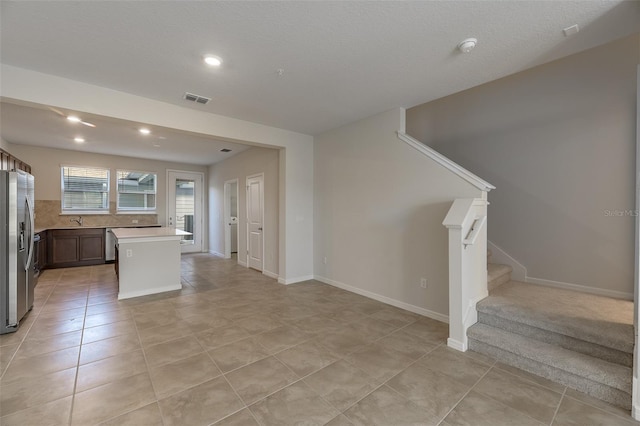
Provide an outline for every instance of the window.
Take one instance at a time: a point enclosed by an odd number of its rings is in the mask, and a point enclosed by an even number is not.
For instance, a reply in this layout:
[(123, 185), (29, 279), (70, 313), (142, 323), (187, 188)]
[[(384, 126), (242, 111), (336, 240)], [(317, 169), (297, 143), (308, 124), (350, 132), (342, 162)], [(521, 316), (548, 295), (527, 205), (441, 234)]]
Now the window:
[(62, 212), (108, 212), (109, 208), (109, 169), (87, 167), (61, 166), (62, 202)]
[(118, 192), (117, 207), (117, 211), (155, 211), (156, 207), (157, 174), (145, 172), (125, 170), (117, 170), (117, 194)]

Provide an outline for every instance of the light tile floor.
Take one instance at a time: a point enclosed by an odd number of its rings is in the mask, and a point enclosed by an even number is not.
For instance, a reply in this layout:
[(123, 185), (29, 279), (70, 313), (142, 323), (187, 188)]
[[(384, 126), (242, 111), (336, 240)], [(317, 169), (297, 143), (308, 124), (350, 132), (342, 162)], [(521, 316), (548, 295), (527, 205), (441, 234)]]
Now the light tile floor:
[(284, 287), (259, 273), (206, 254), (182, 256), (182, 291), (117, 302), (117, 281), (111, 265), (44, 271), (37, 287), (35, 307), (17, 333), (0, 336), (0, 425), (57, 425), (302, 425), (617, 425), (636, 424), (626, 412), (569, 389), (502, 364), (480, 354), (455, 352), (446, 347), (447, 325), (314, 281)]

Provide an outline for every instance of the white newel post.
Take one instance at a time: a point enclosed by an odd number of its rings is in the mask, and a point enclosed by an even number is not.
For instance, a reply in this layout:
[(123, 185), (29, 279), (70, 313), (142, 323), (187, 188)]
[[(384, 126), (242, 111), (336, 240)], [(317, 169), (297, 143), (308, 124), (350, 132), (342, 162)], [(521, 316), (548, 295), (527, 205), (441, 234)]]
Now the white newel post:
[(467, 329), (477, 322), (477, 312), (475, 307), (477, 302), (488, 295), (487, 286), (487, 264), (486, 260), (487, 244), (486, 219), (487, 207), (486, 192), (483, 192), (483, 197), (474, 199), (456, 199), (442, 224), (449, 229), (449, 337), (447, 342), (448, 346), (463, 352), (468, 350)]

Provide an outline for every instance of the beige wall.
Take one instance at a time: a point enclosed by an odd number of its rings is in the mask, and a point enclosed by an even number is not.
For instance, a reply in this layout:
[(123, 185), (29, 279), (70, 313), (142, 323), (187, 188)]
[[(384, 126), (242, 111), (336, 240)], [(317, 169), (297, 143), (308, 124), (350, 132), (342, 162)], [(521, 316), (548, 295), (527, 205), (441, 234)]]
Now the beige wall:
[(0, 139), (0, 149), (7, 151), (9, 150), (9, 146), (8, 142), (4, 141), (1, 137)]
[(407, 110), (407, 132), (497, 186), (490, 196), (488, 231), (490, 240), (524, 265), (529, 277), (632, 294), (634, 269), (634, 218), (623, 214), (635, 208), (634, 200), (636, 101), (636, 69), (640, 59), (640, 37), (635, 35), (438, 100)]
[[(128, 169), (154, 172), (158, 173), (157, 194), (157, 221), (166, 226), (166, 189), (167, 185), (166, 170), (171, 169), (200, 172), (205, 173), (205, 183), (206, 179), (207, 167), (177, 163), (165, 162), (135, 158), (96, 154), (76, 151), (52, 149), (14, 144), (10, 144), (10, 152), (32, 166), (32, 173), (35, 177), (36, 185), (35, 196), (37, 200), (61, 200), (60, 165), (72, 165), (106, 167), (110, 169), (110, 202), (114, 203), (116, 199), (115, 169)], [(92, 225), (100, 225), (100, 216), (91, 217), (87, 216)], [(206, 225), (202, 241), (206, 241)], [(204, 202), (206, 216), (206, 194)]]
[(210, 166), (209, 171), (209, 226), (210, 252), (224, 255), (224, 182), (238, 178), (238, 234), (239, 238), (238, 247), (238, 261), (246, 265), (247, 258), (246, 199), (246, 177), (264, 172), (264, 245), (265, 249), (264, 258), (264, 271), (278, 276), (279, 264), (279, 233), (278, 228), (279, 206), (279, 150), (254, 147), (240, 153), (224, 161)]
[[(481, 192), (452, 174), (398, 139), (396, 132), (403, 129), (404, 110), (396, 109), (343, 127), (316, 137), (314, 155), (315, 210), (314, 245), (314, 267), (316, 278), (425, 314), (441, 318), (448, 315), (448, 233), (442, 222), (455, 198), (479, 197)], [(420, 288), (421, 276), (428, 280), (428, 290)]]

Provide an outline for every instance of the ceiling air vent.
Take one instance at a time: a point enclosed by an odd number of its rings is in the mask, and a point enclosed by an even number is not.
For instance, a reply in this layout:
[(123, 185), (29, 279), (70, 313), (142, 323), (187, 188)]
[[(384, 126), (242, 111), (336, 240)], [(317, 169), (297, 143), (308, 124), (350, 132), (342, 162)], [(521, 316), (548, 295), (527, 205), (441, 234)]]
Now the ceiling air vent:
[(224, 149), (219, 150), (222, 152), (226, 152), (224, 153), (228, 152), (231, 152), (231, 149), (224, 148)]
[(184, 99), (194, 102), (202, 104), (206, 104), (212, 99), (206, 97), (187, 92), (185, 92)]

